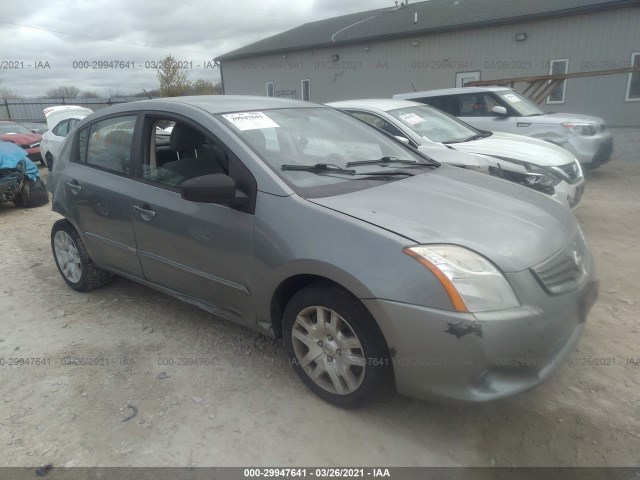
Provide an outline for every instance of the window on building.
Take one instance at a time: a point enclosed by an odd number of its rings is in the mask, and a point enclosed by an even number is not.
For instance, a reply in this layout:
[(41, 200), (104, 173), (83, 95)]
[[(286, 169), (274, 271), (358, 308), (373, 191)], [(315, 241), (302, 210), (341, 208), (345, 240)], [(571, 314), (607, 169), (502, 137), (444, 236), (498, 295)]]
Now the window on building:
[[(565, 102), (565, 96), (567, 80), (564, 80), (547, 98), (547, 104), (557, 104)], [(558, 59), (550, 61), (549, 75), (557, 75), (564, 74), (568, 73), (568, 59)]]
[(274, 82), (266, 82), (266, 92), (268, 97), (272, 97), (275, 96), (275, 87)]
[[(637, 71), (628, 73), (628, 80), (625, 101), (640, 101), (640, 71)], [(640, 52), (634, 52), (631, 57), (631, 67), (636, 68), (640, 68)]]
[(301, 81), (302, 99), (304, 101), (310, 101), (310, 82), (309, 78)]

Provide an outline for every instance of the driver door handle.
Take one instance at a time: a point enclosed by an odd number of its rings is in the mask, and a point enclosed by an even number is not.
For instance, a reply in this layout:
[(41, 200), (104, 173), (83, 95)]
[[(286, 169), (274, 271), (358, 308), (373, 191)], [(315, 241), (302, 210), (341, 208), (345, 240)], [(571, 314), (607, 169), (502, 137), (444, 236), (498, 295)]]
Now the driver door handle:
[(81, 191), (82, 188), (75, 179), (72, 181), (67, 181), (65, 182), (66, 186), (70, 188), (72, 192), (72, 193), (77, 194)]
[(133, 210), (143, 219), (147, 221), (156, 216), (156, 212), (152, 210), (150, 206), (146, 204), (142, 205), (144, 206), (133, 206)]

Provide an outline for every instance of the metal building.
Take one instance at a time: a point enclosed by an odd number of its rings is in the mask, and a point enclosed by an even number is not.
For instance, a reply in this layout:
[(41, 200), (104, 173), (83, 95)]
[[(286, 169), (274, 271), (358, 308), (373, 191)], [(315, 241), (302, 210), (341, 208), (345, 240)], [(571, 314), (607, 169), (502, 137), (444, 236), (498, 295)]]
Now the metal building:
[[(224, 93), (282, 96), (321, 103), (350, 98), (389, 97), (396, 93), (460, 86), (471, 80), (492, 80), (518, 77), (640, 67), (640, 0), (432, 0), (416, 3), (403, 3), (384, 8), (308, 23), (220, 56)], [(640, 126), (640, 72), (571, 79), (545, 100), (544, 108), (549, 111), (592, 114), (604, 118), (610, 126)]]

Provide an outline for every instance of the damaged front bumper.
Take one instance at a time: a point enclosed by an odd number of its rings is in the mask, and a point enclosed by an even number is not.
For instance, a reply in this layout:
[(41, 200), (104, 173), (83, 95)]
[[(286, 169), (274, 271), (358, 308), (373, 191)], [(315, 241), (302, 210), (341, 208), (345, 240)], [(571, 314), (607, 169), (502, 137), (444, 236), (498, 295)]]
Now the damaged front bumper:
[(399, 393), (416, 398), (478, 403), (493, 401), (526, 391), (538, 385), (563, 363), (576, 346), (583, 332), (587, 314), (598, 296), (598, 283), (591, 274), (577, 291), (552, 297), (545, 292), (529, 270), (507, 276), (515, 291), (519, 293), (521, 307), (497, 312), (458, 313), (384, 300), (362, 300), (377, 320), (391, 350), (396, 386)]
[(19, 195), (24, 184), (25, 179), (24, 168), (17, 168), (15, 169), (0, 169), (0, 203), (14, 200)]

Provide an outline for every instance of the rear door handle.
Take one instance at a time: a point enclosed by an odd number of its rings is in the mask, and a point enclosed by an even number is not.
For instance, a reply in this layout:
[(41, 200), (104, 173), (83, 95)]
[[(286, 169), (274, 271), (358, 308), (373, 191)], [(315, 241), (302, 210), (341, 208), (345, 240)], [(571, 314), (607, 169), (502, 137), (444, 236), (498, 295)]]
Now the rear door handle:
[(72, 192), (72, 193), (77, 194), (81, 191), (82, 187), (78, 184), (77, 180), (73, 180), (71, 181), (67, 181), (65, 182), (66, 186), (70, 188)]
[(144, 220), (148, 221), (156, 215), (156, 212), (152, 210), (150, 206), (146, 204), (142, 205), (144, 206), (133, 206), (133, 210)]

